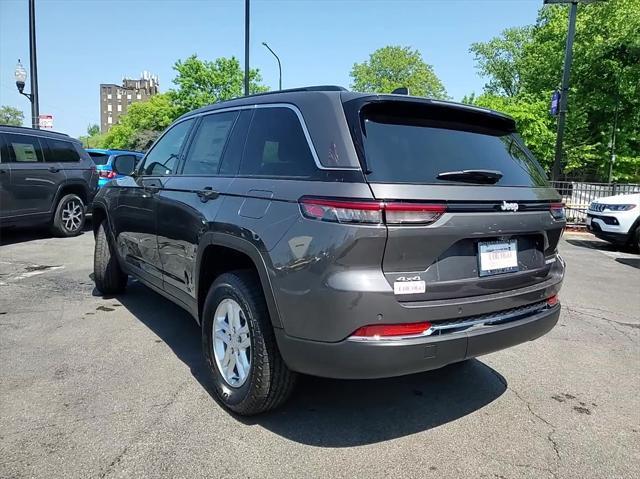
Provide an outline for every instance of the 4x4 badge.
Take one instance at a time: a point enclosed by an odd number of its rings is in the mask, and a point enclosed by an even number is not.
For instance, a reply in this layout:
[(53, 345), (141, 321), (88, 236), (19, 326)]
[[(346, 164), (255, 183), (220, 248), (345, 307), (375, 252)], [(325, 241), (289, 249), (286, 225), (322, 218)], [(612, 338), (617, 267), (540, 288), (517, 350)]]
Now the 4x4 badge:
[(514, 212), (518, 211), (519, 207), (518, 203), (509, 203), (505, 201), (504, 200), (500, 206), (502, 211), (514, 211)]

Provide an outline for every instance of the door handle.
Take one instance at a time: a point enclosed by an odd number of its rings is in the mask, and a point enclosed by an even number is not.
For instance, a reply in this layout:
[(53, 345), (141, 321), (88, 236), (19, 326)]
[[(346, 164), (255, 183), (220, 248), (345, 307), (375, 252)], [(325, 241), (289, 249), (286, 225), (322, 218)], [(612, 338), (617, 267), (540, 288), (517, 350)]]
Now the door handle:
[(143, 188), (146, 193), (152, 194), (152, 195), (157, 193), (160, 191), (160, 187), (156, 185), (145, 185)]
[(206, 187), (202, 190), (196, 192), (202, 202), (206, 202), (210, 200), (215, 199), (219, 197), (219, 192), (214, 190), (210, 187)]
[(54, 166), (48, 168), (48, 170), (49, 172), (56, 173), (60, 171), (60, 169), (56, 167), (52, 167)]
[(7, 170), (1, 169), (0, 170), (0, 174), (6, 174), (7, 172)]

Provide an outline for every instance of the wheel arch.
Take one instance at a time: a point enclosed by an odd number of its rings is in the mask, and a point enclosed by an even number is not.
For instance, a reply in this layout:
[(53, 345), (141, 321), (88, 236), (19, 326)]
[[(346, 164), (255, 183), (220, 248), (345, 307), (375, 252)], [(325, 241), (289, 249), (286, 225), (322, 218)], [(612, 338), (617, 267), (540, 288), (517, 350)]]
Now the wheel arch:
[[(196, 260), (195, 288), (198, 311), (197, 321), (201, 324), (201, 316), (204, 303), (209, 287), (220, 274), (236, 269), (254, 269), (258, 276), (268, 308), (272, 325), (277, 328), (283, 328), (272, 288), (267, 268), (262, 255), (255, 245), (244, 239), (224, 233), (209, 232), (204, 234), (199, 243)], [(210, 268), (208, 266), (214, 256), (224, 258), (221, 262)]]

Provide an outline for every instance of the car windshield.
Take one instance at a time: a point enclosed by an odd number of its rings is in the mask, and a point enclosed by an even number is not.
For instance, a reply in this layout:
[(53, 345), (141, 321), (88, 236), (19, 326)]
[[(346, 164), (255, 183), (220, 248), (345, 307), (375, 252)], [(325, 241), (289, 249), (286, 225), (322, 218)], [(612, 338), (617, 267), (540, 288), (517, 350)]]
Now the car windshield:
[(95, 152), (88, 152), (91, 157), (96, 165), (104, 165), (107, 163), (110, 156), (111, 155), (103, 153)]
[[(500, 186), (547, 186), (548, 182), (544, 172), (516, 134), (458, 121), (443, 121), (439, 119), (407, 116), (378, 111), (367, 114), (363, 112), (363, 144), (367, 167), (369, 171), (368, 180), (372, 182), (423, 184), (446, 184), (465, 183), (494, 184)], [(490, 181), (486, 181), (488, 173), (494, 176)]]

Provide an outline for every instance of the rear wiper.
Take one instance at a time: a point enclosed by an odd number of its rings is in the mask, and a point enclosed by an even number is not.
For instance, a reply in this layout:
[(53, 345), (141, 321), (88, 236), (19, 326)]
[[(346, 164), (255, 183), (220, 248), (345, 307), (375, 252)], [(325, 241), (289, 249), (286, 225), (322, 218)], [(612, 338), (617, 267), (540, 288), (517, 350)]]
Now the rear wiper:
[(442, 172), (438, 174), (436, 178), (441, 180), (454, 181), (482, 184), (496, 184), (503, 176), (502, 172), (495, 170), (488, 170), (478, 169), (476, 170), (466, 170)]

